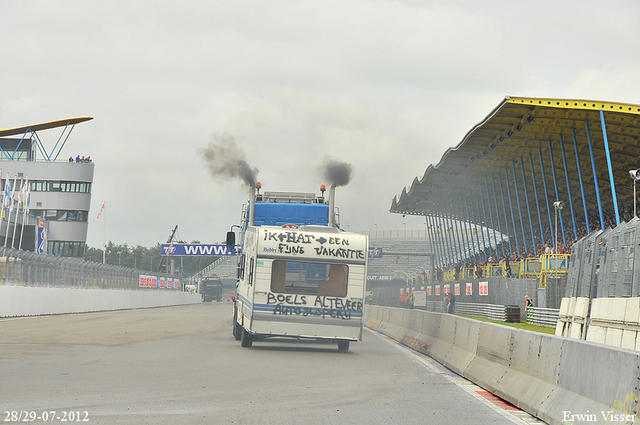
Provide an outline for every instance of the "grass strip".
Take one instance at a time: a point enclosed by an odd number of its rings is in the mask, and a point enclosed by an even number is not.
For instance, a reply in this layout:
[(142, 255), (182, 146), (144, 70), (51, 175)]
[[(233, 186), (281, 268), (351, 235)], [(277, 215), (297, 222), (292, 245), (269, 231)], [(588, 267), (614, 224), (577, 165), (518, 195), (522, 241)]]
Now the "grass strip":
[(480, 316), (464, 315), (459, 315), (459, 316), (476, 320), (486, 322), (494, 323), (499, 325), (508, 326), (520, 329), (537, 332), (549, 334), (555, 334), (555, 328), (548, 327), (529, 324), (525, 322), (515, 323), (511, 323), (495, 320)]

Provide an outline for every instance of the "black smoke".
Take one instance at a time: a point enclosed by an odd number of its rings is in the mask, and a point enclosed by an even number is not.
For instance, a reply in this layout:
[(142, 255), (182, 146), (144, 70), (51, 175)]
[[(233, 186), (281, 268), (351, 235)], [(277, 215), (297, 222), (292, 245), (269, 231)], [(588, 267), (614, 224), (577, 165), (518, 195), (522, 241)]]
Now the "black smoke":
[(333, 159), (326, 159), (322, 165), (321, 169), (323, 178), (327, 180), (332, 186), (346, 186), (350, 182), (353, 171), (353, 165)]
[(214, 140), (204, 147), (198, 149), (198, 153), (202, 156), (212, 177), (229, 177), (234, 178), (238, 177), (249, 186), (253, 186), (256, 182), (256, 178), (258, 173), (258, 169), (249, 165), (244, 157), (244, 151), (236, 145), (234, 138), (231, 135), (225, 134), (223, 135), (214, 135)]

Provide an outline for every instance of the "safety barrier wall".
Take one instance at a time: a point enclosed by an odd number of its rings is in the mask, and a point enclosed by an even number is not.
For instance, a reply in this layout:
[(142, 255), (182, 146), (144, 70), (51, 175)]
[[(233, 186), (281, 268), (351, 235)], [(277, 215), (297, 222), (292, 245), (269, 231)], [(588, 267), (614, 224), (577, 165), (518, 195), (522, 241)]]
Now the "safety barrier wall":
[(591, 300), (591, 309), (589, 310), (590, 299), (584, 297), (574, 297), (570, 298), (563, 298), (560, 311), (560, 317), (556, 329), (556, 335), (590, 341), (612, 346), (635, 350), (640, 350), (640, 297), (628, 298), (598, 298)]
[(26, 316), (39, 315), (90, 312), (178, 305), (201, 303), (200, 295), (179, 291), (148, 290), (140, 291), (116, 289), (81, 289), (32, 287), (0, 285), (0, 317)]
[(551, 424), (579, 423), (583, 422), (618, 424), (635, 422), (638, 418), (640, 370), (640, 353), (583, 341), (532, 332), (440, 313), (367, 305), (365, 309), (365, 324), (419, 351), (429, 355), (452, 370), (524, 410)]

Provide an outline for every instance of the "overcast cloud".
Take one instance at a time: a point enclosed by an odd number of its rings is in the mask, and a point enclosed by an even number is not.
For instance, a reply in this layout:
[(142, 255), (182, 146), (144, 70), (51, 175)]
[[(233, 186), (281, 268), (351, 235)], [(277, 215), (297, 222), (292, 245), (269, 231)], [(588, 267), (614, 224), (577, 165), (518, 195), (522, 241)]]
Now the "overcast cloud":
[[(96, 119), (76, 126), (61, 156), (90, 155), (96, 164), (87, 244), (96, 248), (103, 244), (102, 222), (95, 220), (102, 203), (106, 202), (106, 239), (114, 242), (148, 246), (165, 241), (176, 223), (180, 239), (219, 242), (232, 224), (237, 224), (249, 193), (240, 179), (212, 178), (199, 152), (223, 135), (232, 136), (250, 167), (258, 169), (263, 190), (318, 192), (322, 179), (321, 165), (329, 158), (352, 164), (352, 181), (335, 192), (343, 229), (357, 230), (392, 229), (424, 229), (424, 219), (389, 214), (390, 201), (452, 146), (507, 96), (592, 99), (640, 104), (640, 3), (636, 1), (368, 1), (130, 1), (0, 1), (0, 129), (79, 116), (92, 116)], [(56, 144), (58, 130), (39, 133), (45, 143)]]

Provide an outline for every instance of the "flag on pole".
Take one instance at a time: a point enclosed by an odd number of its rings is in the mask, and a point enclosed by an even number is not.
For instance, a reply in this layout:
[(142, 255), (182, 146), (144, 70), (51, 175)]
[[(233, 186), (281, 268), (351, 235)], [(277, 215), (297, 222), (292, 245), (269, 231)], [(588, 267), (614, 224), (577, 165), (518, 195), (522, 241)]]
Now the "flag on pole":
[(27, 209), (28, 197), (30, 190), (28, 179), (28, 176), (27, 176), (24, 184), (21, 190), (22, 191), (21, 196), (21, 200), (24, 212)]
[(14, 203), (16, 196), (16, 189), (15, 191), (17, 184), (17, 176), (14, 176), (13, 188), (12, 188), (10, 196), (10, 207), (9, 211), (10, 213), (13, 211), (14, 207)]
[(10, 202), (11, 196), (9, 181), (9, 174), (7, 171), (7, 178), (5, 181), (4, 200), (4, 207), (9, 206)]
[(27, 177), (27, 181), (24, 185), (24, 194), (22, 200), (23, 204), (22, 205), (22, 210), (26, 213), (24, 214), (29, 214), (29, 208), (31, 205), (31, 186), (29, 186), (29, 177)]
[(97, 216), (97, 219), (100, 219), (101, 216), (104, 211), (105, 207), (105, 203), (103, 202), (101, 209)]
[(20, 206), (22, 206), (25, 187), (25, 182), (21, 180), (21, 186), (17, 194), (17, 201), (18, 205), (17, 208), (19, 211)]

